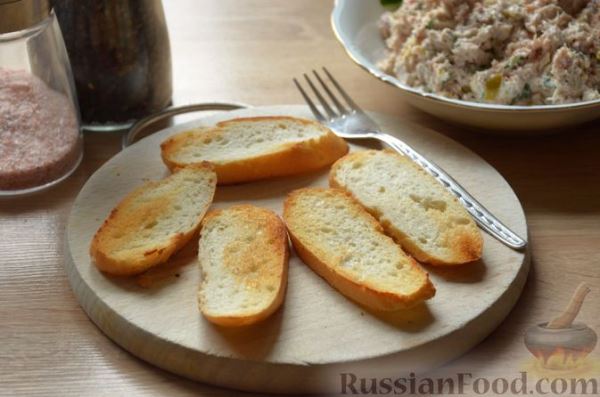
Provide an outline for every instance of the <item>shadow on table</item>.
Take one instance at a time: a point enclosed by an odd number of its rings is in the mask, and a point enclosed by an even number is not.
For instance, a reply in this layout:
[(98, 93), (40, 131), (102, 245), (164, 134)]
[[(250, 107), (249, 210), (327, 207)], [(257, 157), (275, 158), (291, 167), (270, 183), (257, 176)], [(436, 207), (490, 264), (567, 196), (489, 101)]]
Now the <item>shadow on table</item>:
[(454, 126), (452, 130), (442, 123), (434, 123), (436, 130), (457, 140), (480, 155), (501, 173), (515, 191), (526, 211), (530, 209), (582, 213), (600, 211), (600, 122), (596, 121), (582, 125), (554, 131), (549, 135), (527, 136), (504, 136), (483, 134), (465, 128), (458, 132)]

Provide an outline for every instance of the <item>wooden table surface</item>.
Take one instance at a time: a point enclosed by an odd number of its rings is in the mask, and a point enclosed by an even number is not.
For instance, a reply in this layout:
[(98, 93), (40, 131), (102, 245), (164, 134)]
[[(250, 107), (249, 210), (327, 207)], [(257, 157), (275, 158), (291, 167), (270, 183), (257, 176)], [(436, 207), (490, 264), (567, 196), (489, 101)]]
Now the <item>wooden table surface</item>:
[[(486, 159), (508, 180), (522, 201), (529, 223), (532, 254), (532, 270), (521, 299), (504, 323), (474, 350), (435, 372), (436, 376), (468, 372), (475, 377), (515, 377), (526, 366), (530, 357), (523, 344), (523, 333), (530, 325), (547, 320), (559, 313), (580, 281), (587, 281), (593, 289), (578, 319), (600, 332), (600, 318), (597, 314), (600, 306), (600, 121), (566, 130), (559, 134), (544, 137), (516, 138), (487, 136), (437, 120), (407, 105), (393, 88), (377, 81), (352, 63), (334, 37), (328, 20), (333, 1), (221, 0), (172, 0), (164, 2), (172, 44), (175, 104), (211, 101), (239, 101), (255, 105), (300, 103), (301, 99), (291, 84), (291, 77), (324, 64), (330, 68), (364, 108), (396, 115), (453, 137)], [(229, 395), (233, 392), (188, 381), (153, 367), (132, 356), (107, 339), (86, 317), (71, 292), (63, 267), (64, 228), (71, 204), (81, 187), (93, 172), (120, 149), (120, 135), (112, 133), (88, 133), (85, 137), (85, 156), (82, 165), (67, 181), (45, 193), (23, 198), (0, 201), (0, 395), (88, 396), (107, 395), (152, 395), (167, 394), (171, 396)]]

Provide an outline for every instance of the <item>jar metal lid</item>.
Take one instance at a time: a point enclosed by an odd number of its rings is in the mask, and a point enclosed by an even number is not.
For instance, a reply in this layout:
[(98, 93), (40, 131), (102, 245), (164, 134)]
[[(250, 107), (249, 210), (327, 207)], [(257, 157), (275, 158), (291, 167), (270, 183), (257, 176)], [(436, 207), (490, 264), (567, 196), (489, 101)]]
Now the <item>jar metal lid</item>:
[(26, 29), (40, 22), (49, 16), (50, 12), (49, 0), (0, 0), (0, 34), (14, 32)]

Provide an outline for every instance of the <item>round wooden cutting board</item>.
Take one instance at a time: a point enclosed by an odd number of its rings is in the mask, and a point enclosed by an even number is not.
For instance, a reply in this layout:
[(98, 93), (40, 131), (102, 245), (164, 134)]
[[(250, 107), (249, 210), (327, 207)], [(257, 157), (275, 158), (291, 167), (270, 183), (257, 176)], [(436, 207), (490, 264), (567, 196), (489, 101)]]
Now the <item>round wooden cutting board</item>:
[[(400, 377), (410, 372), (421, 373), (459, 356), (482, 340), (501, 322), (517, 301), (528, 272), (528, 254), (511, 250), (484, 233), (484, 253), (482, 261), (456, 268), (446, 269), (426, 267), (437, 290), (436, 296), (425, 304), (410, 311), (391, 313), (372, 312), (344, 298), (292, 254), (290, 260), (288, 291), (284, 306), (264, 323), (245, 328), (225, 329), (211, 325), (201, 315), (197, 307), (196, 295), (200, 277), (196, 257), (196, 239), (167, 263), (135, 278), (116, 279), (102, 275), (91, 262), (88, 251), (91, 238), (110, 211), (126, 193), (146, 180), (161, 178), (169, 174), (160, 157), (159, 145), (168, 135), (195, 126), (205, 126), (233, 117), (280, 114), (311, 118), (303, 105), (254, 108), (228, 112), (164, 130), (140, 141), (112, 158), (90, 178), (76, 199), (67, 226), (66, 266), (72, 288), (89, 317), (106, 335), (131, 353), (162, 368), (189, 378), (227, 387), (255, 391), (292, 393), (341, 391), (341, 382), (352, 374), (358, 377)], [(522, 207), (508, 184), (493, 168), (476, 155), (447, 137), (382, 114), (371, 114), (385, 130), (403, 139), (448, 171), (490, 210), (520, 235), (526, 237), (527, 229)], [(249, 203), (272, 209), (281, 214), (284, 196), (293, 189), (309, 186), (327, 186), (327, 170), (307, 175), (218, 188), (213, 207), (225, 207), (240, 203)], [(352, 150), (365, 148), (354, 142)]]

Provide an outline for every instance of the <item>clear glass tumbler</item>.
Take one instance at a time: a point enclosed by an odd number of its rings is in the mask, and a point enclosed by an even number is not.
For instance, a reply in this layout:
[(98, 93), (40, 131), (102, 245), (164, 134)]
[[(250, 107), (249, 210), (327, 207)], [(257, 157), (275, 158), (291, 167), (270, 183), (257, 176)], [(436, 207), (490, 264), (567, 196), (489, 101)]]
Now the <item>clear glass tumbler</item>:
[(47, 2), (36, 0), (0, 0), (0, 196), (11, 196), (33, 192), (52, 186), (69, 176), (77, 167), (83, 156), (82, 136), (79, 113), (71, 70), (61, 33), (56, 19)]

